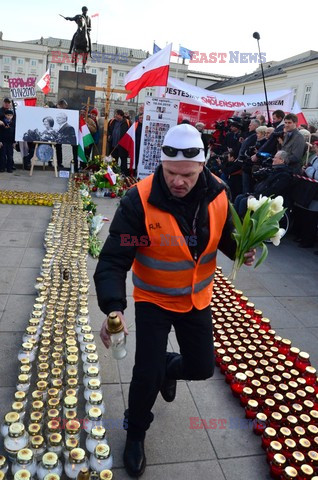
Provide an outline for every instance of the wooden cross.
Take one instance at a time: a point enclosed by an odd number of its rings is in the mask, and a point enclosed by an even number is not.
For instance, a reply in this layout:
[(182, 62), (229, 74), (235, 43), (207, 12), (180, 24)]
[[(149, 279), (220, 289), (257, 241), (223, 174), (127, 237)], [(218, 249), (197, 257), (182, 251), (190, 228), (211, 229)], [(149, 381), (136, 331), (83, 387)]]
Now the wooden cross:
[(90, 106), (91, 107), (94, 107), (94, 104), (90, 104), (90, 97), (88, 97), (87, 102), (88, 103), (83, 103), (82, 106), (85, 107), (85, 121), (87, 124), (87, 120)]
[(131, 92), (124, 89), (119, 89), (111, 88), (112, 72), (112, 67), (108, 65), (108, 74), (106, 87), (99, 87), (85, 86), (85, 90), (97, 91), (101, 91), (105, 92), (106, 96), (105, 113), (104, 127), (102, 143), (102, 158), (106, 157), (106, 151), (108, 132), (108, 123), (110, 107), (110, 99), (111, 93), (129, 93)]

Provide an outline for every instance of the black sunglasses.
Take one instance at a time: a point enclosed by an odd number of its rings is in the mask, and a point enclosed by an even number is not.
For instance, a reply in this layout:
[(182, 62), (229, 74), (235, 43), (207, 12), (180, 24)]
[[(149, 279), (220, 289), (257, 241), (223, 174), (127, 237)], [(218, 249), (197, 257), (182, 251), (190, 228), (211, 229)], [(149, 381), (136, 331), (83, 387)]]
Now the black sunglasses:
[(182, 152), (185, 158), (193, 158), (197, 156), (200, 152), (200, 150), (204, 150), (204, 148), (199, 148), (193, 147), (191, 148), (179, 149), (169, 146), (162, 146), (162, 149), (163, 153), (169, 157), (176, 157), (179, 151)]

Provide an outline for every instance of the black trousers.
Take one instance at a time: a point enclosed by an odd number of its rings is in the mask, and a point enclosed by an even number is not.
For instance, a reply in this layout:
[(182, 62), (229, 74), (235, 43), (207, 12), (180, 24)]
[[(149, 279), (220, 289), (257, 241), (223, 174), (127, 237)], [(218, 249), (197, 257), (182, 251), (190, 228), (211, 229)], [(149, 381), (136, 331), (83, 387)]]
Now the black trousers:
[[(135, 306), (136, 318), (136, 343), (135, 364), (133, 370), (133, 375), (129, 390), (128, 411), (126, 415), (126, 424), (128, 436), (136, 440), (142, 440), (153, 419), (153, 415), (151, 411), (166, 375), (171, 379), (196, 380), (203, 380), (212, 376), (214, 371), (214, 353), (212, 331), (212, 319), (210, 306), (200, 311), (194, 308), (190, 312), (182, 313), (167, 311), (149, 302), (137, 302)], [(166, 352), (167, 348), (168, 335), (173, 325), (180, 348), (180, 354)]]
[(13, 143), (7, 142), (2, 142), (2, 146), (0, 149), (0, 170), (4, 170), (6, 169), (10, 171), (12, 171), (13, 165), (14, 165), (13, 160)]
[[(56, 150), (57, 166), (59, 167), (61, 166), (63, 161), (62, 148), (62, 144), (55, 144)], [(78, 170), (78, 149), (77, 145), (72, 145), (72, 149), (74, 165), (74, 171), (77, 172)]]

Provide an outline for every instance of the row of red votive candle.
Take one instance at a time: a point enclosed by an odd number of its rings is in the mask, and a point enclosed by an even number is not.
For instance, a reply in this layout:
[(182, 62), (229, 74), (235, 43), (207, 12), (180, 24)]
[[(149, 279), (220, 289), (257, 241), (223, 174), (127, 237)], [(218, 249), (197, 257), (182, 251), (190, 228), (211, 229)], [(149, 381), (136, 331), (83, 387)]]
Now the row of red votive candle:
[(256, 308), (241, 291), (235, 289), (218, 269), (215, 280), (213, 298), (211, 305), (213, 315), (214, 331), (215, 360), (231, 389), (233, 395), (239, 398), (247, 419), (252, 420), (254, 433), (262, 436), (262, 445), (266, 452), (272, 477), (278, 480), (296, 479), (301, 480), (318, 479), (318, 386), (316, 369), (311, 366), (309, 354), (291, 346), (290, 339), (282, 339), (271, 327), (269, 319), (263, 317), (262, 312)]

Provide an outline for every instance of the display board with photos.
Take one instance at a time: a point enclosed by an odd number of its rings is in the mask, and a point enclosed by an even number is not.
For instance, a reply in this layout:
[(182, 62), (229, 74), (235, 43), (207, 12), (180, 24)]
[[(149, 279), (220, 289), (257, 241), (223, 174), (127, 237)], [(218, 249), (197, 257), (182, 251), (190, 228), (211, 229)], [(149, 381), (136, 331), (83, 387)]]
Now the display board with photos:
[(165, 134), (171, 127), (177, 124), (179, 107), (179, 101), (176, 101), (163, 98), (156, 98), (152, 97), (145, 100), (141, 139), (138, 168), (138, 178), (144, 178), (153, 173), (160, 162), (161, 148)]

